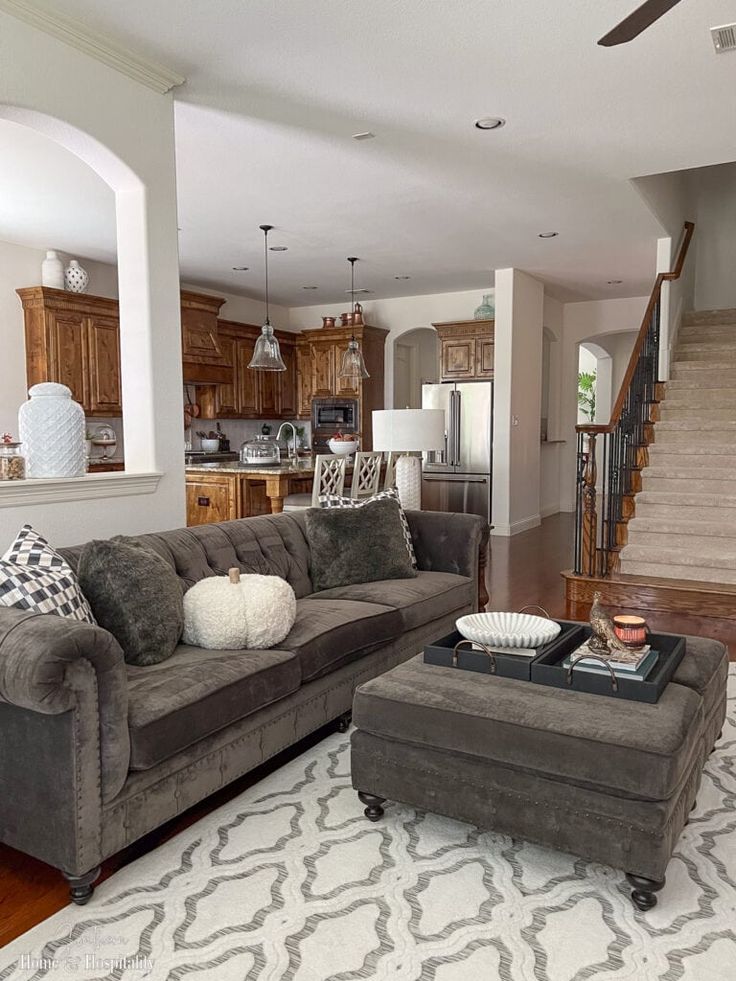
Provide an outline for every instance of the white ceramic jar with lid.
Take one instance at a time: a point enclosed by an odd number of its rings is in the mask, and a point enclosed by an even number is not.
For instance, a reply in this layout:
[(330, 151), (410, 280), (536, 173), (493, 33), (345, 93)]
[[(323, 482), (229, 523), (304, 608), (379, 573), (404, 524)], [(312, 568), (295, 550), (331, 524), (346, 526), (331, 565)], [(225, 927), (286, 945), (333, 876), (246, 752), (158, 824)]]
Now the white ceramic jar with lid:
[(74, 477), (86, 475), (85, 417), (82, 407), (72, 400), (70, 388), (50, 381), (32, 386), (29, 391), (29, 400), (21, 406), (19, 413), (20, 440), (25, 451), (27, 477), (34, 478)]

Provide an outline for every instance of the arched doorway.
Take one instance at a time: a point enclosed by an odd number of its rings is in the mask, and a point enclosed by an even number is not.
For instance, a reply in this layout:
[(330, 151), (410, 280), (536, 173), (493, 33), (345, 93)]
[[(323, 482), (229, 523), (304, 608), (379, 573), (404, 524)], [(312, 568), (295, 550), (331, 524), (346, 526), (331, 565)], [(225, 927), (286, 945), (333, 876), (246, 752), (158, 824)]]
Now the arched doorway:
[(431, 328), (416, 328), (402, 334), (394, 340), (393, 361), (394, 370), (393, 385), (393, 407), (398, 408), (421, 408), (421, 387), (425, 383), (438, 381), (438, 338), (435, 330)]

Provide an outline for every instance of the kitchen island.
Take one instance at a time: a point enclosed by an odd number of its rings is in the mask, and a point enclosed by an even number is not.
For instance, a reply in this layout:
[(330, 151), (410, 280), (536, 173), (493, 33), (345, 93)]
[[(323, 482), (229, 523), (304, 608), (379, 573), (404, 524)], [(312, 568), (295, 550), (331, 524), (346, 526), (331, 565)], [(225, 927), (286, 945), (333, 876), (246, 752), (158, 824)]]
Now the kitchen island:
[(235, 461), (211, 464), (192, 464), (185, 466), (187, 525), (194, 525), (231, 520), (263, 514), (281, 513), (284, 499), (289, 493), (311, 492), (314, 473), (314, 458), (310, 456), (296, 461), (285, 461), (278, 465), (256, 466)]

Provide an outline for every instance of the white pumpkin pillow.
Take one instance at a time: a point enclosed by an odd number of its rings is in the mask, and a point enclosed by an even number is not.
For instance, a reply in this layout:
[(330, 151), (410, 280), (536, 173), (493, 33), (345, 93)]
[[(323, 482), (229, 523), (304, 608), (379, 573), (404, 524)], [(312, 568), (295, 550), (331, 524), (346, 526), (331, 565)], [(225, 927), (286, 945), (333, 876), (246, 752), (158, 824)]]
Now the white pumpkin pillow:
[(203, 579), (188, 590), (184, 597), (184, 620), (183, 643), (213, 650), (264, 649), (278, 645), (290, 632), (296, 618), (296, 598), (292, 587), (284, 580), (276, 576), (244, 575), (237, 568), (229, 570), (228, 577), (216, 576)]

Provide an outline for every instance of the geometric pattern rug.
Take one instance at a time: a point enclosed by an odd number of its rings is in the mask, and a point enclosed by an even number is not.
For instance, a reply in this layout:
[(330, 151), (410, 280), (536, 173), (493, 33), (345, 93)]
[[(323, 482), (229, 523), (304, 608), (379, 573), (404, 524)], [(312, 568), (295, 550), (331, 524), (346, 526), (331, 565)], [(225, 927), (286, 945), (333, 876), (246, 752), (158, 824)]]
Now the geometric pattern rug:
[(595, 977), (613, 981), (734, 981), (736, 977), (736, 673), (729, 678), (729, 716), (716, 752), (708, 760), (697, 804), (667, 871), (667, 885), (656, 908), (645, 915), (634, 909), (621, 871), (396, 804), (387, 805), (384, 819), (369, 824), (350, 784), (348, 740), (336, 733), (102, 884), (86, 908), (69, 906), (0, 951), (0, 981), (25, 981), (49, 977), (170, 981), (345, 981), (360, 979), (403, 981), (578, 981)]

